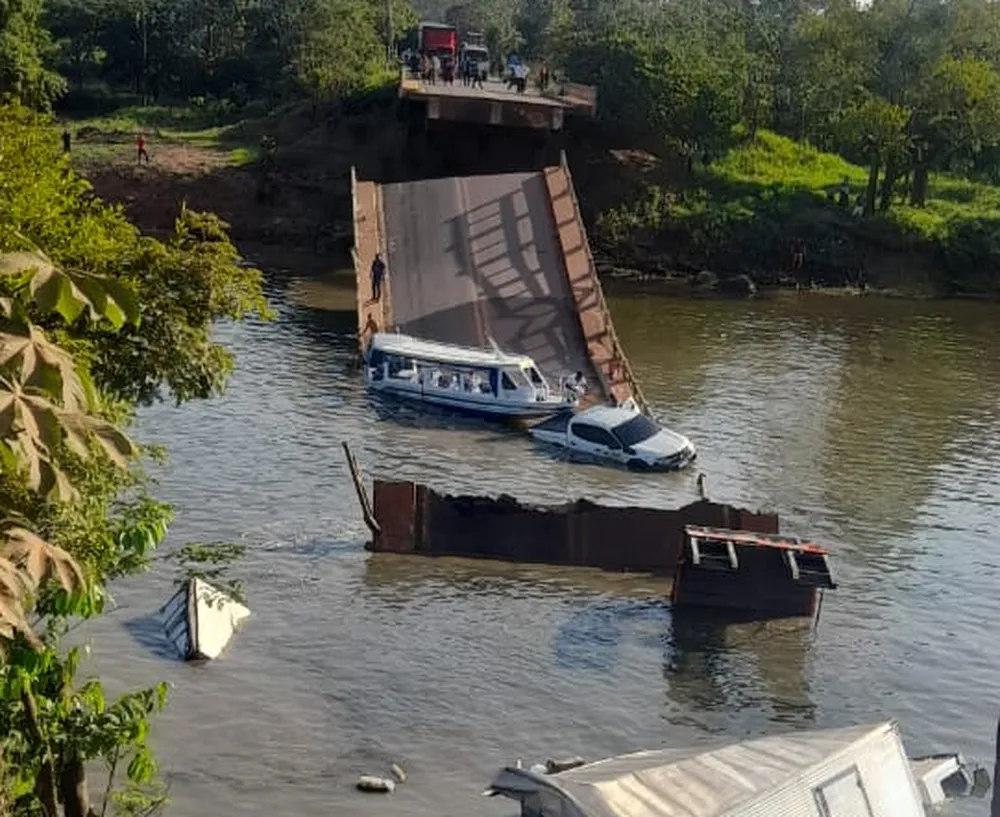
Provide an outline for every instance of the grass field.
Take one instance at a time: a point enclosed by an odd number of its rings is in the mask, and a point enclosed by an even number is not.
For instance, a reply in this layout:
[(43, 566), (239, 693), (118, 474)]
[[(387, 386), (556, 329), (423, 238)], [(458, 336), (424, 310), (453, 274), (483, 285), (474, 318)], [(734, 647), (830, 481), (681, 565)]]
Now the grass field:
[(260, 112), (246, 111), (240, 114), (221, 112), (216, 108), (186, 104), (175, 106), (131, 106), (118, 109), (113, 114), (83, 118), (64, 118), (56, 126), (59, 131), (67, 127), (73, 138), (73, 161), (80, 167), (134, 163), (136, 138), (140, 134), (144, 135), (150, 155), (177, 155), (180, 148), (212, 155), (211, 164), (237, 166), (252, 164), (259, 157), (259, 144), (249, 137), (247, 124), (260, 118)]

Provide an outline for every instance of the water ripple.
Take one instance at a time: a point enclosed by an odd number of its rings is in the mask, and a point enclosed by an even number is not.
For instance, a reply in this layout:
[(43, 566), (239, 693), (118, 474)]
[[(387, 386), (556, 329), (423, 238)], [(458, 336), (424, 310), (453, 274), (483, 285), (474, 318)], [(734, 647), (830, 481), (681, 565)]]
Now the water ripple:
[[(477, 797), (496, 767), (513, 759), (576, 753), (589, 757), (660, 745), (897, 716), (911, 750), (990, 756), (994, 714), (985, 695), (1000, 671), (988, 627), (999, 615), (1000, 540), (995, 535), (1000, 505), (1000, 362), (995, 348), (995, 307), (813, 298), (745, 303), (673, 302), (646, 296), (613, 298), (618, 329), (658, 414), (696, 441), (711, 496), (781, 511), (784, 527), (832, 546), (840, 588), (826, 597), (818, 631), (769, 625), (722, 626), (670, 613), (666, 581), (593, 571), (370, 555), (361, 550), (366, 536), (339, 447), (347, 439), (369, 475), (422, 480), (451, 492), (504, 491), (538, 503), (577, 498), (668, 507), (694, 498), (694, 473), (659, 477), (576, 465), (543, 454), (513, 431), (372, 402), (352, 369), (354, 314), (349, 292), (287, 276), (270, 279), (278, 320), (219, 328), (219, 336), (237, 350), (239, 365), (226, 398), (180, 409), (165, 405), (144, 411), (137, 434), (170, 447), (171, 460), (159, 475), (162, 492), (180, 512), (168, 547), (190, 540), (245, 539), (251, 550), (243, 566), (254, 616), (224, 659), (204, 668), (176, 664), (149, 646), (145, 617), (172, 589), (166, 568), (114, 588), (120, 609), (90, 629), (98, 666), (113, 690), (165, 678), (173, 682), (173, 703), (155, 729), (177, 815), (315, 813), (429, 816), (510, 813), (509, 806)], [(411, 780), (391, 798), (364, 798), (351, 789), (358, 772), (384, 773), (394, 759), (407, 767)]]

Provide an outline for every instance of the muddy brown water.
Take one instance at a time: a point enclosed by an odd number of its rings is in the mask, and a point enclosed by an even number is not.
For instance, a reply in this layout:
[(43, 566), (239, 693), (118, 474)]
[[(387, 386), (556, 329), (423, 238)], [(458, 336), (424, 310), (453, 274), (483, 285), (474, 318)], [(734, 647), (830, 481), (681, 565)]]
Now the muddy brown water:
[[(142, 413), (138, 435), (170, 447), (171, 462), (159, 472), (161, 493), (179, 512), (168, 543), (244, 538), (251, 548), (242, 566), (254, 614), (223, 659), (205, 666), (182, 665), (164, 656), (149, 614), (170, 594), (172, 575), (164, 567), (115, 587), (118, 610), (85, 631), (94, 648), (93, 664), (113, 690), (168, 679), (173, 685), (170, 708), (156, 721), (155, 740), (177, 817), (286, 814), (457, 817), (512, 814), (509, 803), (479, 797), (493, 772), (507, 761), (573, 754), (594, 758), (641, 748), (898, 718), (911, 754), (959, 748), (970, 757), (991, 760), (1000, 664), (994, 629), (1000, 617), (1000, 479), (1000, 358), (996, 346), (1000, 307), (815, 296), (752, 302), (682, 301), (629, 293), (610, 296), (617, 328), (659, 417), (690, 436), (701, 449), (697, 470), (679, 475), (640, 475), (553, 460), (510, 431), (372, 407), (351, 364), (355, 315), (352, 290), (332, 277), (271, 275), (274, 323), (219, 327), (240, 360), (226, 397), (178, 409), (166, 404)], [(670, 506), (694, 497), (696, 471), (705, 471), (711, 497), (780, 510), (786, 531), (812, 535), (833, 549), (840, 589), (827, 597), (817, 633), (773, 625), (720, 628), (673, 620), (661, 581), (565, 569), (370, 555), (339, 445), (346, 438), (370, 474), (418, 479), (449, 490), (508, 491), (531, 501), (592, 500)], [(408, 770), (410, 780), (388, 797), (354, 792), (357, 773), (387, 773), (394, 760)], [(952, 814), (985, 814), (984, 801), (965, 801)]]

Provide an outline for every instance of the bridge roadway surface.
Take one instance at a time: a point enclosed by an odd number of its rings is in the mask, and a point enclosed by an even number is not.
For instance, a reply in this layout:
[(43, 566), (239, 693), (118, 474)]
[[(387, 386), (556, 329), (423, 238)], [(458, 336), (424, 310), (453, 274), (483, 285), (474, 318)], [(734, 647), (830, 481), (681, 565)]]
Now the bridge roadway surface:
[(539, 171), (454, 178), (444, 178), (382, 185), (381, 198), (387, 245), (392, 322), (403, 333), (426, 339), (482, 347), (491, 336), (504, 351), (531, 355), (550, 380), (580, 370), (594, 387), (600, 383), (589, 354), (567, 275), (544, 174)]

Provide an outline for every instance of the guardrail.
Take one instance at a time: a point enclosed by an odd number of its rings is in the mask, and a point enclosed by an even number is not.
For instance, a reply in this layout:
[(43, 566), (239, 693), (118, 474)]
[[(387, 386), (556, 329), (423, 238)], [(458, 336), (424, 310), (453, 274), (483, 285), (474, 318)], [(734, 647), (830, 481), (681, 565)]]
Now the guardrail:
[[(591, 272), (598, 307), (604, 320), (605, 330), (609, 335), (612, 345), (613, 359), (619, 367), (636, 403), (645, 414), (650, 414), (649, 405), (640, 387), (615, 330), (610, 311), (606, 301), (597, 271), (596, 263), (591, 251), (589, 241), (583, 228), (584, 224), (565, 150), (561, 152), (561, 166), (566, 178), (570, 199), (583, 236), (583, 246)], [(606, 384), (606, 390), (611, 394), (611, 386), (604, 372), (598, 371), (599, 375)]]

